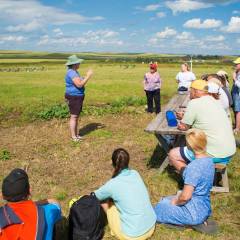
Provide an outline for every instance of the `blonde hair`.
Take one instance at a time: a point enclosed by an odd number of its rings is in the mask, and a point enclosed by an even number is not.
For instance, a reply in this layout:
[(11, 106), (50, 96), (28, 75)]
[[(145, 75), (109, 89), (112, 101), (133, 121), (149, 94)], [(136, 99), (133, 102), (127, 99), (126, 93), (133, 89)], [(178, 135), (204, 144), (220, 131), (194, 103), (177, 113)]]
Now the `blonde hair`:
[(187, 131), (186, 135), (186, 139), (187, 145), (193, 152), (197, 154), (201, 154), (206, 153), (207, 138), (205, 133), (202, 131), (198, 129), (191, 129)]
[(184, 62), (186, 63), (181, 64), (184, 65), (187, 69), (187, 71), (190, 71), (190, 67), (189, 67), (188, 63)]

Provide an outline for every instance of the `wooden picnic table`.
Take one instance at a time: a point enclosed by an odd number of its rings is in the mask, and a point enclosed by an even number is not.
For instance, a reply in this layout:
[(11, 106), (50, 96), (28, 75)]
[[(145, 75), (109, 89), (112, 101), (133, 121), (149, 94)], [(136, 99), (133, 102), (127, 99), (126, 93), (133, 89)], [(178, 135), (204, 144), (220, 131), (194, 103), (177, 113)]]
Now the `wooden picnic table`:
[[(166, 153), (167, 155), (171, 148), (179, 146), (184, 140), (185, 142), (185, 131), (181, 131), (175, 127), (169, 127), (166, 118), (166, 111), (171, 110), (179, 111), (184, 110), (190, 100), (189, 93), (186, 94), (177, 94), (173, 97), (171, 99), (168, 103), (163, 109), (163, 111), (158, 114), (155, 119), (152, 120), (148, 125), (145, 130), (146, 132), (154, 134), (158, 141), (158, 142), (163, 149)], [(164, 171), (164, 169), (168, 166), (169, 162), (168, 157), (166, 157), (162, 163), (160, 167), (160, 173)], [(175, 136), (175, 140), (174, 145), (170, 144), (168, 140), (166, 139), (166, 135), (173, 135)]]

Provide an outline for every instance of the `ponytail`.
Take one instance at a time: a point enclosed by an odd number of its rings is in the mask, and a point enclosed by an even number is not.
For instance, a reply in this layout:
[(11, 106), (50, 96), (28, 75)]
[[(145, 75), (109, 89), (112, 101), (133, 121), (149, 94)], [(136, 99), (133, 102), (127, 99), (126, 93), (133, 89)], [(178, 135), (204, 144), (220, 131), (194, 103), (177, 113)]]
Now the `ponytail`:
[(112, 178), (116, 177), (122, 170), (128, 168), (129, 162), (130, 157), (128, 152), (124, 149), (122, 148), (121, 148), (114, 150), (114, 151), (112, 155), (112, 164), (114, 168), (114, 172)]

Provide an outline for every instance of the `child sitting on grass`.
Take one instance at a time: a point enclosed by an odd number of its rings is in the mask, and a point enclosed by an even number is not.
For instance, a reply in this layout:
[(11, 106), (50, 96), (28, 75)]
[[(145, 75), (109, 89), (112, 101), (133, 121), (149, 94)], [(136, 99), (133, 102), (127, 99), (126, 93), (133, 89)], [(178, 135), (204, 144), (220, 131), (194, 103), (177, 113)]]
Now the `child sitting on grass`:
[(189, 129), (186, 135), (187, 147), (193, 151), (195, 155), (195, 160), (189, 163), (187, 166), (185, 162), (178, 162), (179, 165), (178, 168), (182, 174), (184, 182), (184, 187), (181, 193), (176, 196), (167, 197), (162, 199), (155, 207), (155, 212), (157, 216), (157, 222), (166, 224), (179, 225), (183, 226), (186, 225), (196, 225), (203, 224), (208, 218), (211, 214), (211, 210), (210, 193), (213, 183), (215, 168), (211, 157), (206, 154), (206, 149), (207, 139), (205, 134), (203, 131), (196, 129)]

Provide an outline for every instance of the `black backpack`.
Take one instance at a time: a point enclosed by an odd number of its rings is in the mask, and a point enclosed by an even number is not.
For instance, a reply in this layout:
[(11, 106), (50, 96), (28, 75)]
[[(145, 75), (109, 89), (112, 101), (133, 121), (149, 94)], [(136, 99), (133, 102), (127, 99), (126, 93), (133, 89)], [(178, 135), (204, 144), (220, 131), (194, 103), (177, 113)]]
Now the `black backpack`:
[(69, 218), (69, 240), (99, 240), (103, 238), (104, 232), (104, 228), (106, 224), (106, 215), (104, 211), (101, 206), (99, 201), (94, 194), (86, 195), (82, 197), (74, 203), (70, 209)]

